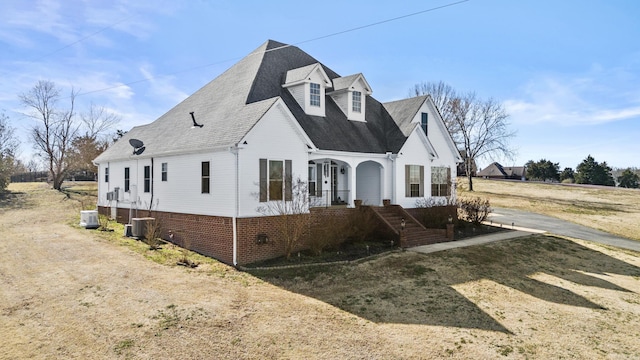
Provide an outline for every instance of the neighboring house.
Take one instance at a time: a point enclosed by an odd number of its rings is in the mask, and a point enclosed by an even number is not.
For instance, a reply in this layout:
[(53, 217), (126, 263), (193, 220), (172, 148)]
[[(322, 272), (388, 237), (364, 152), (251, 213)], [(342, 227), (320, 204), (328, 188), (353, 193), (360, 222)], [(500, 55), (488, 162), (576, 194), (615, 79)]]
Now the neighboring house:
[(356, 198), (368, 205), (381, 206), (384, 198), (404, 207), (413, 208), (418, 198), (434, 196), (443, 197), (455, 196), (455, 167), (462, 160), (430, 97), (424, 96), (383, 104), (371, 97), (372, 88), (362, 73), (342, 77), (298, 48), (273, 41), (268, 41), (232, 67), (150, 124), (133, 128), (94, 161), (99, 167), (98, 205), (101, 212), (114, 215), (122, 222), (129, 222), (131, 217), (146, 216), (147, 209), (162, 218), (165, 237), (168, 230), (187, 241), (192, 249), (234, 265), (280, 255), (256, 245), (256, 237), (271, 226), (270, 219), (259, 214), (256, 209), (265, 202), (288, 200), (292, 195), (292, 179), (302, 178), (308, 185), (312, 204), (330, 208), (335, 205), (353, 207)]
[(495, 161), (484, 169), (477, 173), (478, 178), (479, 177), (491, 179), (505, 179), (522, 180), (522, 181), (526, 180), (526, 167), (504, 167)]

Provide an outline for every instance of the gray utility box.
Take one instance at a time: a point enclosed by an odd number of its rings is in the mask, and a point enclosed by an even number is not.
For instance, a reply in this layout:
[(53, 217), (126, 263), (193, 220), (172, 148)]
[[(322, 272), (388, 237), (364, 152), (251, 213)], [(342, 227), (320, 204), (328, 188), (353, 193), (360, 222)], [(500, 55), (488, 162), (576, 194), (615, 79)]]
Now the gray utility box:
[(155, 218), (149, 217), (142, 218), (132, 218), (131, 231), (132, 236), (136, 238), (144, 238), (146, 234), (147, 228), (151, 222), (155, 221)]

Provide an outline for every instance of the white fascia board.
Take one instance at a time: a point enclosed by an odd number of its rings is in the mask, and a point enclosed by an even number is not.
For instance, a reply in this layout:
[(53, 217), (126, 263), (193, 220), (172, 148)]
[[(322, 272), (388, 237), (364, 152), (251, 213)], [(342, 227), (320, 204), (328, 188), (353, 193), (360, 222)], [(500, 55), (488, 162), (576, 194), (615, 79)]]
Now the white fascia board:
[(214, 147), (206, 148), (202, 148), (194, 150), (184, 151), (171, 151), (154, 153), (153, 155), (135, 155), (131, 154), (127, 156), (120, 157), (114, 158), (110, 158), (101, 162), (102, 163), (123, 161), (148, 159), (162, 157), (169, 157), (174, 156), (196, 154), (209, 153), (222, 152), (226, 151), (231, 147), (235, 147), (237, 144), (228, 144)]
[[(284, 102), (279, 96), (272, 106), (263, 114), (263, 116), (276, 107), (277, 107), (285, 113), (287, 118), (302, 141), (310, 148), (309, 151), (317, 151), (317, 147), (313, 143), (296, 119)], [(253, 129), (253, 128), (247, 132), (239, 142), (241, 144), (245, 141), (247, 136)], [(259, 119), (256, 123), (260, 121)]]
[(361, 80), (364, 86), (365, 93), (368, 95), (371, 95), (372, 93), (371, 87), (367, 81), (362, 73), (357, 74), (359, 75), (356, 79), (352, 84), (358, 81), (359, 80)]
[(309, 160), (314, 160), (328, 158), (352, 157), (371, 158), (382, 159), (388, 157), (388, 154), (372, 153), (349, 152), (345, 151), (329, 150), (319, 150), (310, 155)]

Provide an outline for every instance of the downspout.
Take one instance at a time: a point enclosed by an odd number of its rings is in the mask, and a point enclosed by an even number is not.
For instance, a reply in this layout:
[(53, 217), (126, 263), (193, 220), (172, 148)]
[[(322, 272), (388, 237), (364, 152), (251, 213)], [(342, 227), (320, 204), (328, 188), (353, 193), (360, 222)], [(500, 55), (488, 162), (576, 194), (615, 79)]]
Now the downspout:
[(233, 260), (233, 266), (238, 266), (237, 252), (238, 254), (238, 238), (237, 219), (239, 215), (240, 202), (239, 189), (239, 148), (237, 144), (229, 150), (235, 155), (235, 205), (235, 211), (234, 215), (232, 219), (233, 237), (233, 254), (232, 252)]
[(154, 161), (153, 157), (151, 157), (151, 161), (150, 178), (150, 188), (151, 196), (149, 210), (149, 216), (151, 216), (151, 211), (153, 207), (154, 189), (154, 165)]

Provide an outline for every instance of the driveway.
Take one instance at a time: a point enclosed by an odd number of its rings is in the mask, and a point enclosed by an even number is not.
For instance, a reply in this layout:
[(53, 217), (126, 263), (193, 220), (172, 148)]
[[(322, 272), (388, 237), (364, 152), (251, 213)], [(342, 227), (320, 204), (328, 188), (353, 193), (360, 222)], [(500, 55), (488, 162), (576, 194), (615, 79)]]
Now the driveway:
[(509, 228), (512, 224), (516, 227), (519, 227), (542, 230), (551, 233), (595, 242), (640, 252), (640, 242), (615, 236), (607, 233), (552, 217), (524, 211), (504, 208), (493, 208), (493, 213), (489, 216), (489, 220), (495, 223), (507, 225)]

